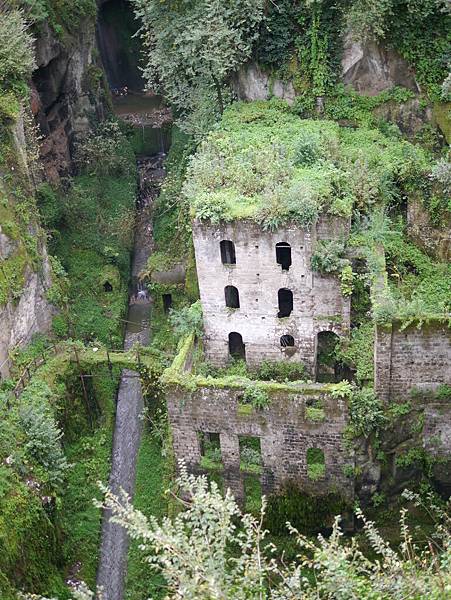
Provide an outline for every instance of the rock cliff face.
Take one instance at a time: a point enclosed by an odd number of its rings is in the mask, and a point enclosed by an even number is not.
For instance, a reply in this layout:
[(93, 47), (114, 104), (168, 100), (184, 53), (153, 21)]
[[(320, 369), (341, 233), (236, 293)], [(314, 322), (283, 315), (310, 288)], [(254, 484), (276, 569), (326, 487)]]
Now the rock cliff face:
[[(5, 217), (0, 228), (0, 266), (4, 277), (11, 283), (21, 280), (20, 290), (15, 283), (14, 289), (3, 290), (7, 300), (2, 303), (0, 298), (0, 376), (8, 377), (9, 367), (7, 359), (9, 350), (16, 346), (28, 343), (35, 333), (45, 331), (50, 327), (53, 310), (45, 295), (51, 284), (50, 267), (45, 242), (44, 233), (37, 222), (33, 209), (34, 203), (34, 192), (30, 175), (30, 167), (27, 157), (27, 144), (24, 129), (24, 120), (23, 115), (15, 124), (11, 137), (11, 154), (15, 156), (15, 165), (10, 167), (11, 171), (9, 178), (14, 180), (13, 187), (20, 184), (20, 190), (29, 197), (27, 201), (28, 213), (24, 215), (26, 224), (18, 221), (15, 203), (20, 202), (7, 184), (0, 184), (0, 194), (6, 201)], [(35, 262), (31, 257), (31, 253), (26, 244), (27, 239), (36, 241), (36, 253)], [(9, 279), (4, 276), (9, 272)], [(0, 173), (3, 177), (7, 173)], [(16, 215), (17, 222), (13, 221)]]
[(103, 85), (103, 72), (96, 62), (95, 24), (88, 20), (83, 23), (78, 32), (69, 39), (61, 39), (48, 25), (44, 24), (36, 42), (36, 62), (38, 66), (32, 77), (32, 109), (44, 139), (41, 148), (41, 155), (47, 179), (53, 182), (58, 182), (60, 176), (69, 174), (72, 170), (74, 143), (79, 135), (88, 132), (92, 120), (103, 118), (105, 111), (105, 97)]
[[(106, 97), (103, 86), (103, 71), (96, 64), (95, 23), (86, 20), (75, 35), (57, 34), (46, 24), (41, 25), (36, 40), (36, 69), (30, 83), (30, 106), (41, 135), (40, 158), (43, 168), (43, 180), (58, 184), (61, 177), (73, 172), (74, 144), (79, 136), (88, 131), (94, 119), (103, 118), (105, 111)], [(7, 358), (9, 350), (16, 346), (28, 343), (34, 333), (47, 331), (50, 327), (54, 309), (46, 298), (51, 282), (51, 270), (46, 249), (45, 236), (37, 221), (36, 210), (30, 209), (26, 225), (15, 219), (14, 196), (11, 189), (0, 188), (0, 194), (5, 197), (11, 211), (10, 221), (17, 234), (11, 234), (4, 222), (0, 229), (0, 266), (7, 268), (9, 260), (11, 265), (20, 264), (13, 276), (20, 279), (20, 289), (6, 294), (7, 300), (0, 298), (0, 376), (8, 376)], [(11, 137), (11, 149), (18, 166), (14, 172), (32, 198), (36, 177), (31, 179), (27, 156), (28, 142), (25, 138), (23, 117), (16, 124)], [(39, 260), (30, 260), (23, 237), (29, 236), (35, 240)]]

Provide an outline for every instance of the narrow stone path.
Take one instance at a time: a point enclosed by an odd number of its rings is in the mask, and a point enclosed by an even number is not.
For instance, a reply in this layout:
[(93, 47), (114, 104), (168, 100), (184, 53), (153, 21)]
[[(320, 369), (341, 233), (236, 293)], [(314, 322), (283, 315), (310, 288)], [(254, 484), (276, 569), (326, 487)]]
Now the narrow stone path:
[[(135, 483), (137, 458), (141, 440), (142, 426), (140, 415), (143, 408), (143, 400), (138, 373), (125, 368), (122, 372), (118, 395), (109, 486), (115, 494), (122, 488), (132, 497)], [(152, 241), (151, 218), (151, 205), (154, 190), (148, 190), (142, 174), (151, 172), (157, 180), (162, 177), (161, 162), (163, 157), (150, 159), (140, 165), (140, 204), (136, 223), (132, 272), (133, 288), (131, 294), (124, 345), (125, 350), (130, 349), (136, 341), (145, 346), (149, 343), (150, 302), (148, 298), (136, 299), (137, 292), (140, 288), (139, 275), (145, 266), (151, 253)], [(128, 537), (126, 531), (120, 526), (110, 522), (110, 512), (104, 510), (102, 528), (99, 566), (97, 576), (97, 587), (103, 589), (103, 600), (123, 600), (127, 567)]]

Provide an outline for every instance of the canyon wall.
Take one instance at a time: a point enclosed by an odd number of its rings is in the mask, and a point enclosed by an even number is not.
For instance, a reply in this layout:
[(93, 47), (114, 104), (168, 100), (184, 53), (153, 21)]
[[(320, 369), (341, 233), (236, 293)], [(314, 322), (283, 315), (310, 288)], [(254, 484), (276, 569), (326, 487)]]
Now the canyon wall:
[(95, 121), (104, 117), (107, 110), (108, 98), (103, 75), (97, 56), (94, 19), (85, 19), (74, 32), (56, 32), (45, 22), (36, 27), (35, 55), (37, 67), (29, 83), (30, 95), (15, 123), (5, 126), (8, 148), (8, 157), (1, 166), (2, 184), (0, 190), (4, 208), (0, 214), (0, 264), (2, 271), (0, 278), (0, 357), (0, 376), (8, 376), (8, 353), (14, 346), (27, 344), (35, 333), (48, 331), (55, 310), (46, 298), (51, 284), (51, 269), (47, 253), (45, 234), (40, 226), (35, 195), (37, 187), (44, 181), (59, 185), (62, 178), (75, 172), (74, 158), (77, 139), (88, 131)]

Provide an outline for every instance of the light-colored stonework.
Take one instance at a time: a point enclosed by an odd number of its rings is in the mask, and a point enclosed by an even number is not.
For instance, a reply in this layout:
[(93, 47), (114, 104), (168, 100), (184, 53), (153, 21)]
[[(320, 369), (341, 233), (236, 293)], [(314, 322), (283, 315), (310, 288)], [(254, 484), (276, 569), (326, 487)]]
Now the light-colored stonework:
[[(342, 295), (338, 278), (331, 276), (324, 277), (312, 271), (310, 261), (316, 240), (341, 238), (347, 235), (348, 225), (345, 220), (322, 218), (314, 228), (307, 230), (294, 226), (282, 228), (275, 232), (265, 232), (255, 224), (244, 220), (217, 226), (201, 222), (194, 222), (193, 235), (201, 300), (203, 309), (205, 336), (204, 340), (206, 359), (216, 365), (224, 365), (229, 359), (228, 337), (230, 332), (237, 332), (242, 336), (245, 347), (247, 365), (254, 366), (266, 359), (274, 361), (289, 360), (304, 363), (313, 375), (315, 369), (317, 334), (322, 331), (331, 331), (339, 335), (348, 333), (350, 321), (350, 300)], [(284, 288), (291, 290), (293, 294), (293, 309), (290, 317), (278, 318), (278, 290)], [(276, 245), (280, 242), (290, 243), (292, 264), (287, 272), (276, 261)], [(221, 262), (220, 240), (234, 241), (237, 264), (230, 265)], [(224, 288), (229, 285), (234, 286), (239, 290), (240, 309), (226, 308)], [(284, 334), (293, 336), (295, 343), (294, 349), (281, 347), (280, 339)]]

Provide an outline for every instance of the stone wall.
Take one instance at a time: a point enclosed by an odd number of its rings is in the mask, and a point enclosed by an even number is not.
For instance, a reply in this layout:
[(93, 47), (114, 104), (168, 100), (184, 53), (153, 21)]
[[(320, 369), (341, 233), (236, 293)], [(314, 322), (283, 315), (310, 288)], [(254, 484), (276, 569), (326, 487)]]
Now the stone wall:
[(379, 397), (385, 401), (396, 400), (407, 397), (412, 389), (432, 390), (442, 383), (451, 383), (451, 338), (450, 329), (444, 324), (437, 323), (423, 326), (419, 328), (414, 324), (401, 331), (396, 323), (386, 328), (378, 326), (376, 330), (375, 345), (375, 388)]
[[(262, 466), (261, 482), (263, 494), (269, 494), (275, 492), (288, 482), (293, 482), (306, 492), (320, 494), (330, 491), (338, 492), (348, 499), (352, 499), (354, 492), (353, 481), (344, 475), (344, 466), (354, 466), (353, 455), (344, 447), (343, 434), (347, 421), (347, 409), (344, 400), (334, 400), (317, 386), (318, 390), (278, 391), (271, 392), (271, 401), (267, 410), (241, 411), (238, 400), (245, 389), (235, 387), (214, 387), (214, 381), (207, 386), (199, 385), (194, 392), (169, 384), (167, 395), (168, 410), (176, 459), (185, 461), (190, 471), (201, 472), (201, 446), (198, 432), (219, 433), (223, 468), (224, 486), (230, 488), (239, 502), (244, 500), (244, 479), (247, 473), (240, 468), (239, 436), (251, 436), (260, 438)], [(324, 478), (314, 481), (308, 478), (306, 455), (308, 448), (319, 448), (324, 452), (325, 464)], [(308, 421), (305, 407), (314, 400), (321, 400), (325, 413), (325, 422), (315, 423)]]
[[(317, 334), (322, 331), (332, 331), (339, 335), (348, 333), (350, 318), (350, 301), (341, 295), (339, 279), (331, 276), (321, 276), (310, 269), (310, 260), (316, 240), (338, 238), (347, 234), (348, 224), (340, 219), (322, 219), (314, 229), (306, 230), (293, 226), (280, 229), (275, 232), (265, 232), (255, 224), (244, 220), (218, 226), (198, 222), (194, 223), (193, 234), (201, 302), (203, 307), (205, 335), (204, 345), (207, 359), (218, 366), (228, 362), (228, 336), (231, 331), (241, 334), (245, 347), (247, 363), (252, 366), (259, 364), (263, 359), (301, 361), (314, 373), (315, 369)], [(278, 291), (282, 288), (289, 288), (293, 293), (293, 311), (289, 317), (278, 318)], [(276, 262), (276, 245), (279, 241), (290, 243), (292, 264), (287, 272)], [(231, 240), (235, 243), (236, 265), (225, 265), (221, 263), (220, 240)], [(228, 285), (235, 286), (239, 291), (240, 309), (231, 309), (225, 306), (224, 287)], [(281, 348), (280, 338), (284, 335), (292, 335), (295, 341), (295, 348)]]

